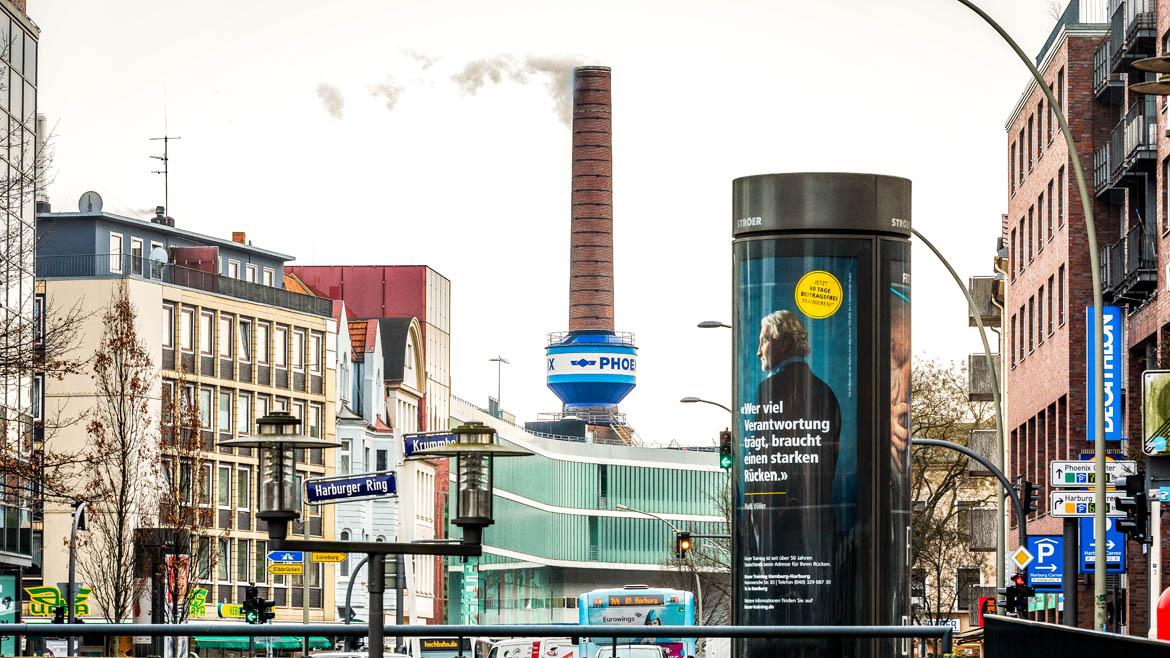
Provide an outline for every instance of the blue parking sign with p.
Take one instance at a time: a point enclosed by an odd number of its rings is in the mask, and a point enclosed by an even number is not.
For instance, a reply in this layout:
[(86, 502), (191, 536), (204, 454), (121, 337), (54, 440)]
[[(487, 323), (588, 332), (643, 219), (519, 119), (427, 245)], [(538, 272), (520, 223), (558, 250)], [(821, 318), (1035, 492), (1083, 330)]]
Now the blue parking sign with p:
[(1036, 535), (1027, 537), (1027, 547), (1034, 557), (1028, 571), (1029, 584), (1038, 590), (1059, 591), (1062, 587), (1064, 573), (1063, 536), (1059, 535)]

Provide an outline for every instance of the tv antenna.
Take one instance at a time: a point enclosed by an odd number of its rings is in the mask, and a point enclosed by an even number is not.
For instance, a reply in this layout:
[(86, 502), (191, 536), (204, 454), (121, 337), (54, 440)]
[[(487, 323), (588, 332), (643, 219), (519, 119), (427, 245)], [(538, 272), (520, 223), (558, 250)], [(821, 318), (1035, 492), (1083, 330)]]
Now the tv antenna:
[(177, 136), (171, 136), (164, 134), (164, 136), (150, 138), (150, 141), (163, 141), (164, 147), (163, 155), (153, 155), (149, 157), (162, 161), (162, 168), (159, 170), (153, 170), (152, 173), (161, 174), (164, 179), (164, 215), (169, 215), (169, 141), (182, 139)]

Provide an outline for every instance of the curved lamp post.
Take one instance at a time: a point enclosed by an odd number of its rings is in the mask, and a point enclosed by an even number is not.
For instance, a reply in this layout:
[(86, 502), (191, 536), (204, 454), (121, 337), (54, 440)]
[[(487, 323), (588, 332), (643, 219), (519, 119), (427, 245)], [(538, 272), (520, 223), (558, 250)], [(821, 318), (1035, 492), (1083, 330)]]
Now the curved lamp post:
[(691, 396), (680, 398), (680, 403), (703, 403), (719, 407), (719, 408), (723, 409), (729, 413), (733, 413), (731, 408), (720, 403)]
[(720, 321), (706, 320), (707, 321), (702, 321), (697, 324), (697, 327), (706, 329), (713, 328), (726, 328), (731, 329), (732, 325), (727, 324)]

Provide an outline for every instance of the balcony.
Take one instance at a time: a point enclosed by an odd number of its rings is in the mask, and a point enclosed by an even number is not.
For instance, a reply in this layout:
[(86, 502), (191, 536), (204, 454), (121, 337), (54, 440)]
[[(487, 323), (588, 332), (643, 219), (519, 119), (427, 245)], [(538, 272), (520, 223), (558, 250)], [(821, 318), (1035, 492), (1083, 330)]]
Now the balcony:
[(1121, 74), (1112, 71), (1110, 58), (1111, 44), (1109, 39), (1105, 39), (1095, 50), (1093, 60), (1093, 92), (1095, 98), (1113, 104), (1121, 103), (1124, 93), (1124, 82)]
[[(970, 431), (969, 448), (985, 457), (993, 463), (998, 465), (1000, 461), (998, 446), (998, 432), (993, 429), (979, 429)], [(968, 473), (973, 476), (991, 476), (991, 471), (978, 461), (968, 458)]]
[(38, 255), (36, 265), (36, 277), (45, 279), (64, 278), (131, 278), (147, 280), (228, 296), (247, 301), (325, 317), (332, 316), (332, 300), (293, 292), (284, 289), (241, 280), (167, 263), (156, 262), (129, 254), (82, 254), (78, 255)]
[[(969, 290), (979, 313), (979, 318), (985, 327), (993, 326), (998, 327), (1002, 320), (1001, 306), (1003, 302), (1004, 281), (1000, 276), (975, 276), (968, 279)], [(974, 327), (978, 326), (975, 314), (968, 308), (969, 326)]]
[[(973, 402), (988, 402), (994, 400), (994, 383), (991, 370), (983, 353), (969, 354), (968, 361), (968, 374), (969, 400)], [(999, 358), (999, 354), (991, 354), (992, 359), (996, 361), (997, 371), (1001, 371)]]
[(1109, 6), (1111, 12), (1109, 41), (1110, 47), (1110, 70), (1115, 73), (1124, 73), (1128, 71), (1129, 64), (1135, 60), (1154, 56), (1156, 47), (1156, 25), (1155, 8), (1156, 0), (1110, 0)]
[(1137, 224), (1131, 228), (1124, 238), (1117, 243), (1124, 246), (1124, 254), (1120, 274), (1120, 279), (1115, 287), (1116, 298), (1121, 301), (1139, 305), (1148, 300), (1156, 291), (1157, 281), (1157, 256), (1156, 243), (1153, 235), (1145, 231), (1142, 224)]
[(1093, 182), (1097, 196), (1116, 187), (1125, 187), (1143, 182), (1143, 175), (1152, 172), (1156, 160), (1157, 140), (1157, 119), (1156, 98), (1146, 97), (1133, 103), (1112, 131), (1109, 143), (1098, 148), (1093, 155)]

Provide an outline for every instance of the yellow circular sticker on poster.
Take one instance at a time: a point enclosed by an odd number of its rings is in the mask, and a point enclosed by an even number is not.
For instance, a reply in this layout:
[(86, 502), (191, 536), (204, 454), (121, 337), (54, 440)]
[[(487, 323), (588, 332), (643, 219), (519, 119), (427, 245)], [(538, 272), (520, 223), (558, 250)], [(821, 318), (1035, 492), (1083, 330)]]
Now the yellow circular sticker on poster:
[(807, 316), (816, 319), (823, 319), (831, 316), (838, 311), (842, 303), (843, 291), (841, 284), (835, 276), (828, 272), (821, 270), (815, 270), (803, 275), (796, 285), (794, 295), (797, 308)]

